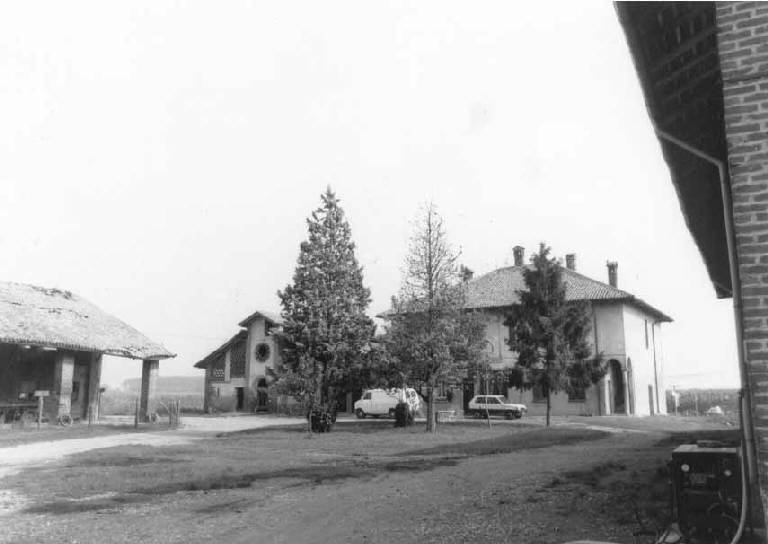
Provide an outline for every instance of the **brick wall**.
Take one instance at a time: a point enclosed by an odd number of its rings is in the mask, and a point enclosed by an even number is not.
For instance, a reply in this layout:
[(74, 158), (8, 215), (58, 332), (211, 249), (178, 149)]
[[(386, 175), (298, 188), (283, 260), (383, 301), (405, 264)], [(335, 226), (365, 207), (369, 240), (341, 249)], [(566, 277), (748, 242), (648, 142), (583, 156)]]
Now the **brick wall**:
[(744, 339), (753, 399), (752, 413), (755, 426), (762, 499), (764, 507), (768, 504), (768, 5), (754, 2), (725, 2), (717, 4), (718, 43), (723, 81), (725, 123), (737, 242), (737, 250), (742, 288), (743, 321)]

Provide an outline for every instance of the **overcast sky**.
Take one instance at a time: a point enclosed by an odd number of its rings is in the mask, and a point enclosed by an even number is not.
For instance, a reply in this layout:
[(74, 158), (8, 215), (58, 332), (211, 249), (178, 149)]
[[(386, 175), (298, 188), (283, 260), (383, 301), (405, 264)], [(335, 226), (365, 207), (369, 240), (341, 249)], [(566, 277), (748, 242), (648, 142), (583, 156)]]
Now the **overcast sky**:
[[(435, 201), (464, 263), (480, 274), (511, 262), (511, 248), (519, 243), (531, 252), (544, 240), (558, 257), (574, 251), (579, 271), (606, 281), (606, 259), (619, 261), (619, 285), (676, 319), (664, 328), (667, 384), (737, 386), (738, 378), (731, 301), (717, 301), (699, 254), (685, 226), (670, 178), (651, 128), (624, 38), (611, 3), (425, 2), (163, 2), (17, 2), (0, 4), (0, 265), (0, 279), (73, 290), (166, 346), (179, 357), (161, 363), (161, 375), (200, 374), (191, 365), (237, 332), (237, 322), (256, 309), (280, 311), (276, 292), (290, 281), (309, 215), (328, 183), (336, 191), (347, 214), (372, 296), (371, 314), (384, 310), (398, 285), (412, 217), (425, 199)], [(141, 362), (108, 357), (103, 378), (110, 385), (140, 374)]]

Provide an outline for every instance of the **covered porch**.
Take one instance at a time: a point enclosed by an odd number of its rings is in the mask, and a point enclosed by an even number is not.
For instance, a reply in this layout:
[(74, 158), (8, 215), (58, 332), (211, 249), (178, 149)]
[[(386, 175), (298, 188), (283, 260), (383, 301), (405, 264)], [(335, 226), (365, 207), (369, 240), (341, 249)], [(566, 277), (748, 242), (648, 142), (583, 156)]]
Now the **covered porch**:
[(69, 423), (73, 421), (92, 421), (98, 419), (101, 387), (102, 356), (106, 354), (142, 361), (142, 383), (139, 411), (141, 420), (149, 420), (155, 410), (154, 395), (160, 360), (175, 356), (162, 346), (153, 342), (131, 327), (71, 292), (28, 285), (0, 282), (0, 424), (39, 418), (50, 423)]

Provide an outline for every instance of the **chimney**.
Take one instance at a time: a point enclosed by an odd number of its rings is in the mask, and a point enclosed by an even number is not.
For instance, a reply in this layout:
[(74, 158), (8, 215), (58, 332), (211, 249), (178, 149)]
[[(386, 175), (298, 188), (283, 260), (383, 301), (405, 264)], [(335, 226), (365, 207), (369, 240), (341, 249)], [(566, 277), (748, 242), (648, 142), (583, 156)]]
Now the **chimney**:
[(576, 271), (576, 254), (572, 253), (568, 254), (567, 253), (565, 257), (566, 261), (566, 268), (569, 270)]
[(608, 261), (607, 263), (608, 273), (608, 277), (609, 283), (611, 287), (618, 288), (617, 272), (618, 266), (617, 262)]
[(516, 246), (513, 248), (514, 262), (514, 266), (524, 266), (524, 258), (525, 248), (521, 246)]

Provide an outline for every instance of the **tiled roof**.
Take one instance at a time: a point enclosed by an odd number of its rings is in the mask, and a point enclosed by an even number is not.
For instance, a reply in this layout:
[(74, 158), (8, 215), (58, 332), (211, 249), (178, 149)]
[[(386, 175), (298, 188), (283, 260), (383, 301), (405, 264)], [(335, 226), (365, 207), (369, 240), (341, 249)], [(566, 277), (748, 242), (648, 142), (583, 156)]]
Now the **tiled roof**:
[[(526, 289), (523, 274), (524, 267), (518, 266), (512, 266), (498, 269), (483, 275), (467, 283), (466, 301), (465, 307), (474, 309), (506, 307), (519, 302), (518, 292)], [(602, 301), (624, 301), (629, 304), (636, 306), (663, 321), (672, 321), (665, 314), (627, 292), (595, 280), (563, 267), (563, 279), (566, 286), (566, 300)]]
[(260, 317), (264, 317), (267, 321), (277, 325), (282, 325), (283, 321), (281, 316), (277, 314), (270, 312), (257, 310), (239, 323), (239, 326), (243, 327), (247, 327), (254, 320)]
[(247, 340), (248, 330), (241, 330), (222, 345), (210, 353), (201, 360), (192, 365), (197, 368), (204, 368), (214, 360), (217, 356), (221, 354), (232, 345), (236, 343), (239, 340)]
[(8, 282), (0, 282), (0, 342), (7, 343), (95, 352), (137, 359), (162, 359), (176, 356), (161, 345), (149, 339), (141, 333), (118, 319), (104, 312), (88, 301), (69, 291)]

